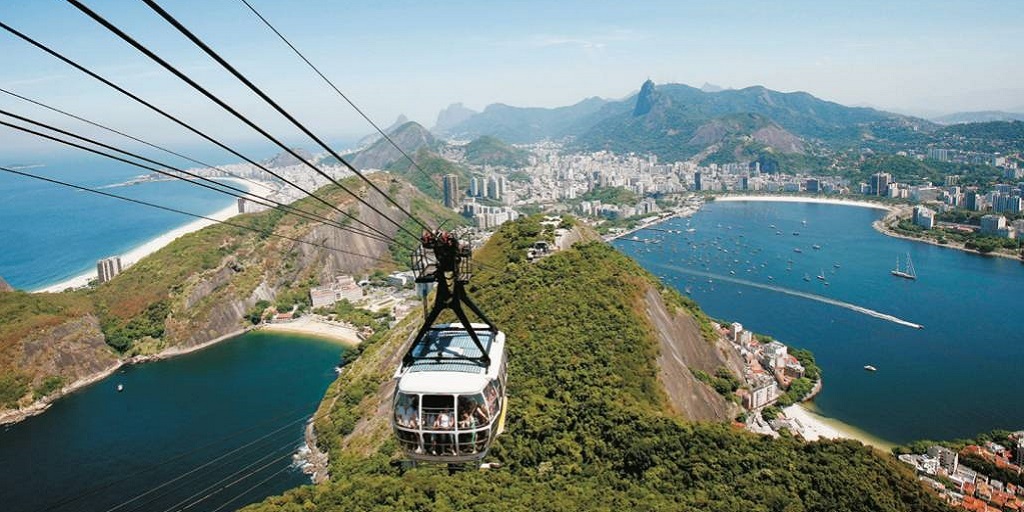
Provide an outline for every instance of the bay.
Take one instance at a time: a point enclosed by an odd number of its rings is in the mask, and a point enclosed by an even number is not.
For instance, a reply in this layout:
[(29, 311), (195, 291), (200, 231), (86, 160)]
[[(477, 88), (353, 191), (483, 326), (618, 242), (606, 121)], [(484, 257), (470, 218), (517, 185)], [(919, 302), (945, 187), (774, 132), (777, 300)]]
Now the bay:
[(313, 414), (328, 385), (337, 377), (334, 371), (344, 347), (327, 341), (275, 333), (248, 333), (194, 353), (129, 368), (55, 402), (47, 412), (0, 430), (0, 493), (3, 511), (101, 511), (121, 506), (118, 510), (163, 510), (177, 504), (206, 497), (190, 510), (233, 509), (308, 482), (309, 477), (293, 466), (292, 454), (303, 444), (305, 418)]
[[(896, 444), (916, 439), (947, 439), (965, 437), (996, 428), (1017, 429), (1024, 427), (1024, 409), (1018, 406), (1024, 355), (1024, 338), (1016, 311), (1024, 284), (1024, 265), (1015, 260), (983, 256), (883, 235), (870, 226), (884, 211), (843, 205), (771, 202), (711, 202), (689, 219), (670, 219), (656, 227), (682, 233), (642, 230), (636, 236), (661, 243), (642, 244), (621, 239), (614, 244), (663, 280), (695, 299), (709, 315), (777, 338), (790, 345), (812, 350), (824, 372), (824, 390), (814, 401), (819, 412)], [(890, 276), (898, 255), (902, 260), (909, 254), (920, 278), (913, 281)], [(856, 309), (865, 308), (924, 326), (919, 330)], [(878, 372), (865, 372), (863, 365), (877, 366)]]

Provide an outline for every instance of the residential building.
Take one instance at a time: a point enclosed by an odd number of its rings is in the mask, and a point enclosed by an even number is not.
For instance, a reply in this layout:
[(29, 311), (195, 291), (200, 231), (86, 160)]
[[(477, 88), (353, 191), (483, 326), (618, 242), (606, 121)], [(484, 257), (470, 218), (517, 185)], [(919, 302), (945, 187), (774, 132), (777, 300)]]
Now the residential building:
[(400, 288), (412, 283), (415, 279), (415, 275), (412, 271), (400, 272), (397, 271), (390, 274), (387, 278), (388, 285)]
[(950, 475), (954, 474), (957, 469), (959, 460), (957, 452), (947, 448), (936, 445), (929, 448), (927, 454), (932, 457), (938, 460), (939, 467), (945, 470)]
[(934, 222), (935, 212), (929, 208), (922, 206), (915, 206), (913, 210), (913, 221), (915, 225), (928, 229), (932, 229), (934, 226)]
[(1007, 226), (1005, 216), (991, 214), (990, 215), (986, 215), (981, 218), (981, 228), (980, 230), (981, 234), (995, 236), (999, 236), (1000, 230), (1006, 230)]
[(97, 271), (99, 282), (102, 283), (107, 282), (117, 275), (122, 272), (122, 265), (120, 257), (113, 257), (102, 259), (97, 262)]
[(784, 368), (787, 361), (788, 350), (786, 346), (778, 341), (772, 341), (763, 347), (763, 352), (762, 363), (766, 369), (774, 372), (776, 368)]
[(448, 174), (443, 177), (443, 202), (446, 207), (451, 208), (458, 208), (459, 204), (459, 195), (458, 176), (454, 174)]
[(984, 195), (979, 193), (976, 189), (969, 189), (965, 194), (964, 202), (966, 209), (973, 211), (981, 211), (985, 209), (986, 204)]
[(892, 175), (889, 173), (881, 173), (881, 172), (872, 175), (870, 179), (870, 187), (871, 195), (886, 197), (889, 196), (889, 184), (892, 183)]
[(775, 380), (762, 374), (751, 383), (751, 387), (750, 394), (746, 396), (747, 408), (751, 410), (755, 410), (773, 403), (778, 399), (781, 394), (780, 388)]
[(730, 327), (730, 331), (731, 337), (733, 342), (738, 342), (740, 334), (744, 331), (742, 324), (737, 322), (733, 322)]
[(335, 277), (335, 281), (325, 286), (317, 287), (310, 290), (311, 303), (313, 308), (323, 307), (332, 305), (336, 302), (344, 299), (354, 303), (363, 297), (363, 290), (355, 281), (351, 276), (344, 275)]

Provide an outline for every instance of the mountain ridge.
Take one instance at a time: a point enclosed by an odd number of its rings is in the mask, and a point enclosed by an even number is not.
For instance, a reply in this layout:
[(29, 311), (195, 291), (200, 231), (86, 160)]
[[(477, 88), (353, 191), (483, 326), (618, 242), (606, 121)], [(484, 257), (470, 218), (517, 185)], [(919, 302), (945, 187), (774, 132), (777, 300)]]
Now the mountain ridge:
[[(836, 147), (848, 147), (868, 138), (875, 140), (893, 134), (929, 132), (939, 127), (927, 120), (864, 107), (850, 107), (816, 97), (804, 91), (780, 92), (758, 85), (737, 89), (719, 89), (703, 90), (683, 84), (656, 84), (648, 79), (637, 92), (621, 100), (587, 99), (572, 105), (550, 109), (517, 107), (496, 103), (452, 128), (449, 133), (472, 137), (491, 135), (513, 143), (529, 143), (544, 140), (569, 140), (571, 147), (584, 150), (647, 151), (667, 159), (687, 159), (706, 149), (687, 144), (701, 127), (722, 117), (740, 114), (758, 114), (778, 126), (771, 131), (787, 133), (802, 140), (779, 141), (765, 133), (754, 135), (759, 126), (744, 136), (766, 139), (774, 150), (789, 153), (799, 153), (810, 144), (822, 143)], [(550, 119), (557, 116), (563, 117), (556, 125)]]

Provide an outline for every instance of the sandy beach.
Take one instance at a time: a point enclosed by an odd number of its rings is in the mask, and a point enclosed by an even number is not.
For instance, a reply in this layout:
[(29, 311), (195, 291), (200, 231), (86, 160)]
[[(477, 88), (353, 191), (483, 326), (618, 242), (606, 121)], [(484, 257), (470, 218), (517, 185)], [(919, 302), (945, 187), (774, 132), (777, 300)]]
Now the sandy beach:
[(815, 441), (821, 439), (852, 439), (885, 451), (890, 450), (894, 445), (885, 441), (858, 430), (837, 420), (823, 416), (804, 404), (795, 404), (783, 409), (783, 412), (787, 418), (794, 419), (804, 427), (800, 433), (807, 441)]
[(335, 323), (323, 321), (309, 316), (304, 316), (288, 322), (263, 324), (258, 329), (264, 331), (290, 333), (316, 337), (339, 342), (348, 346), (357, 346), (361, 341), (354, 329)]
[[(122, 266), (126, 268), (136, 263), (145, 257), (168, 245), (180, 236), (197, 231), (216, 222), (206, 219), (196, 219), (191, 222), (156, 237), (120, 255)], [(49, 292), (53, 293), (63, 291), (69, 288), (78, 288), (86, 286), (89, 282), (97, 277), (97, 273), (94, 267), (89, 271), (49, 286), (34, 290), (34, 293)], [(206, 216), (219, 221), (224, 221), (238, 214), (237, 204), (233, 202), (227, 207)], [(231, 182), (233, 185), (251, 192), (256, 188), (252, 183), (234, 178), (217, 178), (222, 181)], [(263, 191), (256, 191), (257, 194), (264, 195)]]

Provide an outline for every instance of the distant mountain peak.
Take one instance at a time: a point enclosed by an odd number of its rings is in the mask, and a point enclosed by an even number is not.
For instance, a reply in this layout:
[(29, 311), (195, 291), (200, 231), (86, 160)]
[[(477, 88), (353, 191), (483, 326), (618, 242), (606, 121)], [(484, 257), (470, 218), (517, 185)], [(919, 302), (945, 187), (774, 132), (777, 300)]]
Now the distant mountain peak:
[[(302, 164), (301, 161), (290, 153), (286, 152), (282, 152), (269, 159), (265, 160), (263, 164), (268, 167), (273, 168), (279, 168), (293, 166)], [(295, 153), (307, 161), (311, 161), (314, 159), (314, 155), (305, 149), (299, 148), (291, 148)]]
[(718, 85), (706, 82), (701, 86), (700, 90), (704, 92), (712, 93), (716, 92), (720, 92), (724, 90), (724, 88)]
[(477, 114), (477, 112), (464, 106), (462, 102), (458, 102), (450, 105), (439, 112), (433, 131), (440, 133), (445, 132), (473, 116)]
[[(357, 143), (357, 147), (366, 147), (383, 138), (380, 134), (375, 132), (368, 135), (360, 139)], [(389, 126), (383, 129), (384, 132), (389, 134), (393, 131), (409, 122), (409, 119), (404, 114), (400, 114), (396, 120)]]
[[(367, 147), (353, 155), (349, 162), (358, 168), (384, 169), (395, 162), (404, 159), (402, 153), (383, 138), (379, 138)], [(436, 145), (437, 141), (429, 131), (415, 121), (409, 121), (388, 131), (389, 138), (407, 154), (412, 156), (421, 148), (425, 147), (429, 149)]]
[(657, 98), (656, 95), (655, 84), (650, 78), (643, 83), (637, 98), (633, 112), (634, 117), (645, 115), (651, 110)]

